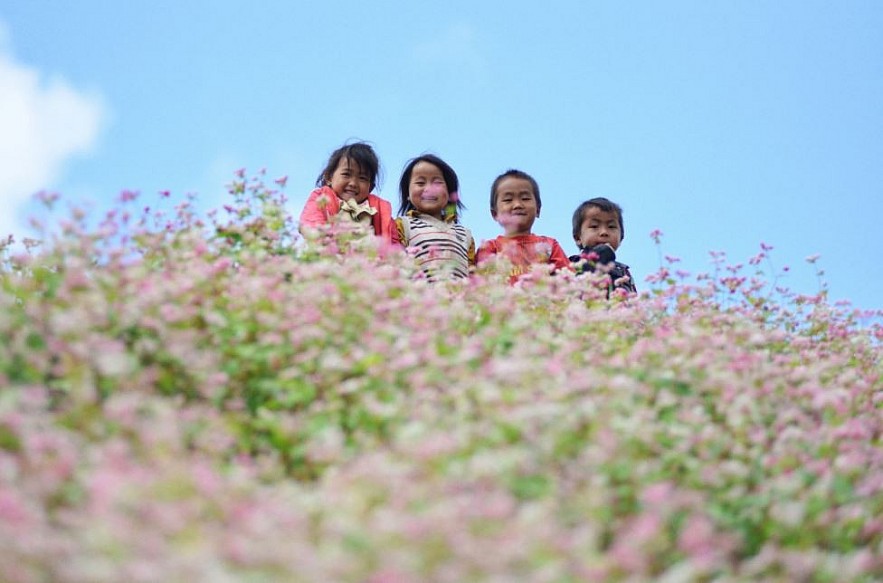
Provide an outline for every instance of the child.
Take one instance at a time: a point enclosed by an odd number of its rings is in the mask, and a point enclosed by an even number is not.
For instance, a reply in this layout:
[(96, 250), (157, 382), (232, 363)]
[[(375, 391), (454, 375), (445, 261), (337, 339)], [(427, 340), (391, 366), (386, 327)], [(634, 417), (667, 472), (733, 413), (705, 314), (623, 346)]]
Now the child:
[(490, 203), (491, 216), (504, 228), (504, 234), (482, 244), (476, 257), (479, 264), (493, 255), (502, 254), (512, 262), (513, 270), (510, 276), (510, 283), (516, 281), (521, 274), (530, 270), (531, 264), (553, 264), (555, 269), (570, 269), (568, 258), (559, 244), (554, 238), (532, 234), (533, 223), (540, 216), (541, 204), (540, 191), (535, 179), (523, 171), (510, 169), (496, 178), (491, 188)]
[(332, 153), (324, 169), (317, 178), (316, 189), (311, 192), (300, 217), (300, 232), (328, 224), (334, 217), (361, 225), (368, 231), (380, 237), (387, 243), (398, 243), (397, 234), (392, 217), (392, 208), (389, 202), (371, 193), (375, 186), (379, 170), (379, 161), (372, 147), (365, 143), (360, 142), (340, 147)]
[(637, 293), (636, 288), (627, 265), (616, 261), (615, 253), (624, 238), (624, 226), (621, 206), (603, 197), (598, 197), (586, 201), (579, 205), (572, 217), (573, 236), (582, 253), (570, 257), (578, 274), (593, 272), (598, 268), (607, 272), (609, 277), (608, 292), (617, 289), (622, 289), (629, 293)]
[(395, 219), (399, 238), (404, 246), (412, 251), (421, 270), (430, 282), (446, 278), (466, 278), (475, 260), (475, 244), (471, 232), (459, 223), (457, 210), (464, 208), (458, 196), (458, 178), (452, 167), (435, 155), (427, 154), (411, 159), (403, 170), (400, 182), (401, 205), (398, 211), (399, 217)]

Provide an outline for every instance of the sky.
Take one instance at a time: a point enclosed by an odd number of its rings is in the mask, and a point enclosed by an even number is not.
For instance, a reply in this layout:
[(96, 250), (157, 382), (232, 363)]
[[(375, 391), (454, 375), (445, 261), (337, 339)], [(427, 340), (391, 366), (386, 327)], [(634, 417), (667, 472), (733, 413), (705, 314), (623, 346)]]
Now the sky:
[[(730, 0), (489, 2), (452, 0), (443, 3), (335, 1), (320, 2), (203, 0), (31, 1), (0, 3), (0, 232), (28, 235), (28, 218), (40, 212), (32, 197), (39, 190), (57, 191), (65, 202), (102, 209), (124, 190), (138, 190), (145, 205), (166, 189), (176, 198), (193, 192), (207, 209), (225, 204), (225, 187), (239, 167), (252, 174), (264, 167), (269, 178), (287, 176), (291, 211), (296, 217), (331, 152), (347, 141), (366, 140), (375, 147), (385, 171), (378, 193), (399, 207), (398, 180), (406, 161), (427, 151), (441, 156), (458, 172), (466, 211), (462, 218), (479, 242), (502, 233), (489, 214), (490, 185), (497, 175), (513, 167), (531, 173), (540, 184), (543, 206), (533, 232), (556, 237), (568, 253), (576, 252), (571, 232), (571, 213), (582, 200), (602, 195), (623, 206), (626, 236), (616, 256), (631, 268), (641, 290), (665, 256), (680, 258), (673, 267), (695, 274), (713, 272), (711, 253), (724, 252), (729, 263), (745, 263), (768, 244), (772, 263), (761, 265), (770, 281), (799, 293), (815, 294), (823, 280), (832, 301), (847, 300), (864, 309), (883, 309), (883, 67), (883, 3), (876, 0)], [(648, 234), (657, 229), (664, 233), (659, 247)]]

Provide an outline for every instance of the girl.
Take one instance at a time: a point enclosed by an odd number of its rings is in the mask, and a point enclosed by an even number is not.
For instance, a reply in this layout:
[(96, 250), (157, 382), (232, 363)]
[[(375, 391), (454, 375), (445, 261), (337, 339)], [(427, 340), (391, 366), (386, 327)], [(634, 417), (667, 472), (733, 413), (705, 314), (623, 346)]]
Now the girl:
[(458, 192), (459, 184), (457, 176), (452, 167), (435, 155), (427, 154), (410, 160), (404, 168), (400, 182), (401, 205), (398, 211), (399, 217), (395, 219), (399, 238), (402, 244), (412, 252), (423, 274), (431, 281), (442, 279), (468, 277), (471, 266), (475, 264), (475, 246), (473, 237), (469, 229), (459, 224), (457, 210), (465, 208), (459, 199)]
[(324, 169), (317, 178), (316, 189), (311, 192), (300, 216), (300, 232), (328, 224), (334, 216), (345, 221), (356, 223), (378, 236), (387, 243), (398, 243), (398, 235), (392, 217), (392, 208), (389, 202), (371, 193), (375, 186), (379, 170), (379, 159), (370, 145), (360, 142), (340, 147), (332, 153)]

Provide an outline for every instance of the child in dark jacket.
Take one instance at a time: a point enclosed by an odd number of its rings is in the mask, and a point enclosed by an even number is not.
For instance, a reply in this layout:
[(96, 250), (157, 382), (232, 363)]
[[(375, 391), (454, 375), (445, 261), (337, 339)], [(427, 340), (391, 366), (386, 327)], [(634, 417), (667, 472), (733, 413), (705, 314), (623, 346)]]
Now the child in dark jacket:
[(628, 293), (636, 293), (637, 291), (628, 266), (616, 260), (616, 251), (624, 238), (624, 227), (621, 206), (603, 197), (599, 197), (582, 202), (574, 212), (572, 222), (574, 240), (580, 249), (580, 254), (569, 257), (577, 274), (599, 271), (606, 272), (609, 278), (608, 293), (620, 289)]

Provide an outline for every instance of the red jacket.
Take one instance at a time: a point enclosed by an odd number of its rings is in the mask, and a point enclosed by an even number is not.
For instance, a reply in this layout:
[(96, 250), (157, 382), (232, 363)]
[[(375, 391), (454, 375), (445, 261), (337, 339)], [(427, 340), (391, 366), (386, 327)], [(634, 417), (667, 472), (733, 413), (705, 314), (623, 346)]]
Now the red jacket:
[(509, 237), (502, 235), (494, 239), (486, 241), (482, 244), (477, 253), (476, 260), (478, 264), (496, 254), (501, 254), (509, 259), (513, 265), (510, 282), (517, 280), (518, 276), (527, 271), (532, 264), (553, 264), (556, 270), (561, 269), (571, 269), (570, 261), (560, 245), (555, 238), (539, 235), (529, 234)]
[[(331, 217), (338, 214), (341, 202), (336, 193), (327, 185), (312, 191), (300, 216), (299, 227), (315, 227), (328, 224)], [(393, 220), (391, 203), (373, 194), (369, 194), (367, 200), (369, 205), (378, 211), (372, 218), (373, 225), (375, 234), (380, 237), (386, 242), (392, 244), (399, 244), (398, 233)], [(324, 196), (324, 201), (319, 202)]]

